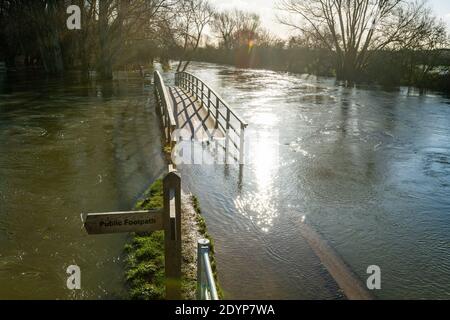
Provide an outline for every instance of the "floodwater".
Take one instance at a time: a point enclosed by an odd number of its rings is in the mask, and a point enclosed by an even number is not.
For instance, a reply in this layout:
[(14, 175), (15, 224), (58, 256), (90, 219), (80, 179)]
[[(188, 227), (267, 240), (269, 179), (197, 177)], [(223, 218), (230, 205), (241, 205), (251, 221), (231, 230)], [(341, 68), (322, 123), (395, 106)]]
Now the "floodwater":
[(299, 221), (303, 221), (326, 241), (364, 284), (369, 276), (366, 269), (373, 264), (381, 268), (381, 289), (372, 292), (377, 298), (388, 299), (450, 298), (450, 98), (434, 94), (423, 95), (414, 90), (398, 89), (390, 91), (375, 87), (348, 88), (330, 79), (259, 70), (245, 70), (224, 66), (197, 63), (190, 70), (209, 84), (248, 122), (246, 163), (241, 170), (235, 165), (180, 165), (185, 186), (198, 195), (211, 232), (216, 242), (221, 284), (229, 298), (341, 299), (343, 295), (299, 230)]
[[(94, 82), (83, 84), (75, 78), (46, 80), (42, 77), (34, 78), (29, 74), (0, 81), (0, 299), (91, 299), (104, 298), (113, 299), (126, 297), (122, 260), (123, 249), (126, 239), (124, 235), (88, 236), (83, 229), (80, 214), (90, 212), (104, 212), (130, 209), (137, 198), (155, 178), (161, 174), (164, 166), (160, 151), (158, 120), (154, 113), (152, 91), (143, 87), (142, 82)], [(81, 270), (81, 291), (69, 291), (66, 285), (67, 277), (66, 270), (69, 265), (78, 265)]]
[[(227, 298), (340, 299), (344, 296), (313, 250), (299, 227), (299, 220), (321, 236), (364, 284), (367, 277), (367, 267), (374, 264), (381, 268), (381, 289), (373, 292), (377, 298), (450, 298), (450, 99), (439, 94), (423, 94), (407, 89), (386, 90), (378, 87), (346, 87), (332, 79), (259, 70), (245, 70), (205, 63), (192, 63), (190, 71), (207, 82), (247, 121), (245, 165), (203, 164), (183, 164), (179, 166), (184, 187), (198, 196), (210, 231), (215, 241), (221, 285)], [(128, 209), (152, 180), (161, 175), (165, 168), (161, 154), (160, 135), (151, 88), (138, 81), (91, 82), (85, 85), (75, 80), (46, 80), (20, 76), (0, 81), (0, 298), (126, 298), (123, 276), (122, 251), (126, 239), (124, 235), (87, 236), (81, 225), (80, 213)], [(75, 293), (66, 289), (66, 267), (72, 264), (80, 265), (82, 274), (82, 290)], [(173, 71), (163, 74), (168, 81), (173, 83)]]

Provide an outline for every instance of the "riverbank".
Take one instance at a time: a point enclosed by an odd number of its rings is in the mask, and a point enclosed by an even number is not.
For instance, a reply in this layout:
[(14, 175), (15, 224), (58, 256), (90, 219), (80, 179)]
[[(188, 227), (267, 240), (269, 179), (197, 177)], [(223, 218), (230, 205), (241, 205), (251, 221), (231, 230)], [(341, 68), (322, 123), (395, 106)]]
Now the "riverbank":
[[(164, 255), (164, 235), (162, 231), (144, 234), (134, 234), (130, 242), (125, 246), (126, 260), (126, 278), (129, 294), (132, 299), (143, 300), (159, 300), (165, 298)], [(214, 255), (214, 247), (212, 239), (208, 234), (205, 221), (201, 214), (200, 206), (197, 197), (182, 191), (182, 298), (188, 300), (194, 300), (196, 296), (197, 270), (197, 239), (206, 238), (211, 241), (211, 263), (216, 280), (218, 284), (217, 270)], [(163, 207), (163, 187), (162, 180), (160, 179), (153, 183), (145, 193), (142, 200), (137, 203), (135, 208), (140, 210), (159, 209)]]

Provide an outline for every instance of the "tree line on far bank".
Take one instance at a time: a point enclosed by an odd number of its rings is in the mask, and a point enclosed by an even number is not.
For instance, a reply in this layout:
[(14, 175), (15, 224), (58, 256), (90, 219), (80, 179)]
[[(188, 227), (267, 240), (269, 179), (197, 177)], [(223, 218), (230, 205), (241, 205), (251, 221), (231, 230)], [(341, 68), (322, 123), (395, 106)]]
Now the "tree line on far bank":
[(329, 76), (334, 76), (339, 80), (375, 83), (389, 86), (404, 85), (440, 90), (450, 92), (450, 57), (449, 42), (445, 24), (434, 16), (426, 1), (378, 0), (280, 0), (278, 4), (279, 14), (278, 21), (298, 31), (289, 40), (283, 41), (272, 36), (263, 28), (257, 16), (246, 19), (247, 23), (243, 26), (238, 12), (232, 11), (216, 14), (212, 26), (219, 39), (218, 45), (205, 46), (197, 51), (195, 58), (200, 61), (230, 64), (246, 68), (265, 68), (283, 71)]
[[(387, 50), (375, 52), (365, 68), (349, 81), (353, 82), (377, 84), (389, 87), (401, 85), (450, 92), (450, 49), (439, 49), (432, 51), (418, 51), (406, 50), (392, 51)], [(311, 74), (321, 76), (336, 77), (335, 60), (335, 55), (324, 48), (305, 47), (292, 44), (285, 47), (255, 45), (250, 49), (242, 47), (229, 50), (212, 46), (200, 48), (194, 56), (194, 60), (214, 63), (231, 65), (241, 68), (267, 69), (302, 74)]]
[(64, 0), (0, 0), (0, 60), (4, 60), (12, 67), (20, 61), (26, 65), (42, 66), (48, 73), (62, 73), (67, 70), (77, 69), (86, 74), (91, 70), (96, 70), (102, 78), (111, 79), (113, 70), (150, 63), (156, 58), (166, 63), (169, 59), (177, 59), (177, 71), (186, 70), (192, 60), (230, 64), (240, 67), (263, 68), (301, 73), (334, 76), (340, 80), (373, 82), (389, 85), (409, 85), (450, 91), (450, 53), (446, 26), (434, 16), (424, 0), (278, 0), (275, 5), (279, 22), (290, 27), (292, 34), (287, 42), (278, 38), (264, 28), (258, 15), (238, 10), (216, 11), (207, 0), (80, 0), (71, 2), (81, 7), (82, 29), (74, 31), (65, 29), (66, 7)]

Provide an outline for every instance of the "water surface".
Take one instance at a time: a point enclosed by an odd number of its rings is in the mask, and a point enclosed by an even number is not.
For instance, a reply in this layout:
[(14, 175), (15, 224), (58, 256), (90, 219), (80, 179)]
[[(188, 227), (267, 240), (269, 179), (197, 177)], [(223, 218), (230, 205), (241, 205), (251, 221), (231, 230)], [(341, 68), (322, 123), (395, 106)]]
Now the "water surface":
[[(80, 213), (113, 211), (130, 209), (136, 199), (154, 178), (160, 175), (164, 167), (160, 152), (159, 127), (154, 113), (151, 91), (143, 87), (142, 82), (82, 82), (73, 77), (62, 79), (47, 79), (26, 74), (4, 79), (0, 91), (0, 299), (69, 299), (126, 298), (122, 258), (125, 235), (88, 236), (82, 227)], [(66, 287), (66, 268), (73, 264), (80, 266), (82, 290), (71, 292)]]
[[(198, 195), (211, 233), (215, 240), (220, 279), (227, 298), (343, 299), (343, 294), (301, 234), (297, 222), (302, 219), (333, 248), (363, 282), (367, 277), (366, 270), (369, 265), (379, 265), (382, 272), (382, 289), (374, 293), (380, 298), (450, 298), (450, 290), (450, 99), (438, 94), (420, 94), (411, 89), (387, 90), (375, 87), (346, 87), (330, 79), (258, 70), (246, 70), (204, 63), (192, 63), (191, 71), (205, 80), (249, 123), (246, 165), (180, 165), (183, 187)], [(47, 80), (43, 77), (21, 76), (0, 80), (0, 298), (126, 298), (123, 273), (122, 251), (126, 235), (87, 236), (81, 225), (80, 212), (128, 210), (149, 184), (166, 169), (161, 155), (160, 134), (151, 87), (146, 87), (141, 81), (81, 82), (74, 78)], [(71, 264), (80, 265), (82, 272), (82, 291), (74, 293), (66, 289), (66, 267)], [(164, 74), (169, 83), (173, 83), (173, 71)]]
[(239, 166), (209, 165), (181, 165), (184, 184), (199, 196), (210, 229), (216, 241), (222, 285), (230, 298), (340, 299), (342, 294), (300, 233), (296, 222), (302, 219), (331, 245), (364, 283), (368, 276), (366, 272), (368, 265), (379, 265), (382, 273), (382, 289), (374, 293), (378, 298), (450, 298), (450, 100), (438, 94), (419, 94), (416, 90), (400, 89), (390, 90), (374, 87), (346, 87), (330, 79), (259, 70), (246, 70), (197, 62), (190, 70), (212, 86), (249, 124), (247, 136), (250, 140), (246, 156), (249, 161), (240, 172)]

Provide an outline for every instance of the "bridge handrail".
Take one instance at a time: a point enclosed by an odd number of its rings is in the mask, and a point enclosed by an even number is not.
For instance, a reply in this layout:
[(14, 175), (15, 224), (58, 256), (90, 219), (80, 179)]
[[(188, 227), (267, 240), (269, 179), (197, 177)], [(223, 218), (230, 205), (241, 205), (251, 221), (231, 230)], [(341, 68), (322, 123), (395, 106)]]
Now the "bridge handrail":
[(159, 107), (162, 112), (164, 129), (165, 129), (166, 137), (168, 143), (173, 143), (176, 138), (173, 134), (174, 130), (176, 130), (176, 123), (173, 110), (172, 109), (172, 105), (170, 101), (166, 86), (162, 77), (159, 71), (154, 71), (154, 81), (155, 93), (157, 93)]
[[(189, 89), (185, 85), (180, 79), (184, 80), (195, 86), (196, 90), (194, 93), (198, 96), (198, 89), (201, 89), (201, 95), (202, 93), (201, 99), (203, 102), (204, 91), (206, 87), (208, 94), (204, 96), (206, 96), (208, 101), (216, 108), (218, 114), (219, 114), (227, 121), (227, 125), (230, 126), (228, 118), (218, 111), (219, 105), (213, 103), (211, 94), (219, 101), (236, 120), (240, 123), (241, 129), (245, 129), (248, 125), (220, 96), (201, 79), (188, 72), (182, 71), (184, 72), (177, 72), (175, 76), (175, 84), (184, 88), (185, 89)], [(190, 79), (195, 79), (195, 83), (193, 80)], [(233, 127), (234, 131), (236, 129)], [(200, 82), (201, 88), (199, 85)]]

